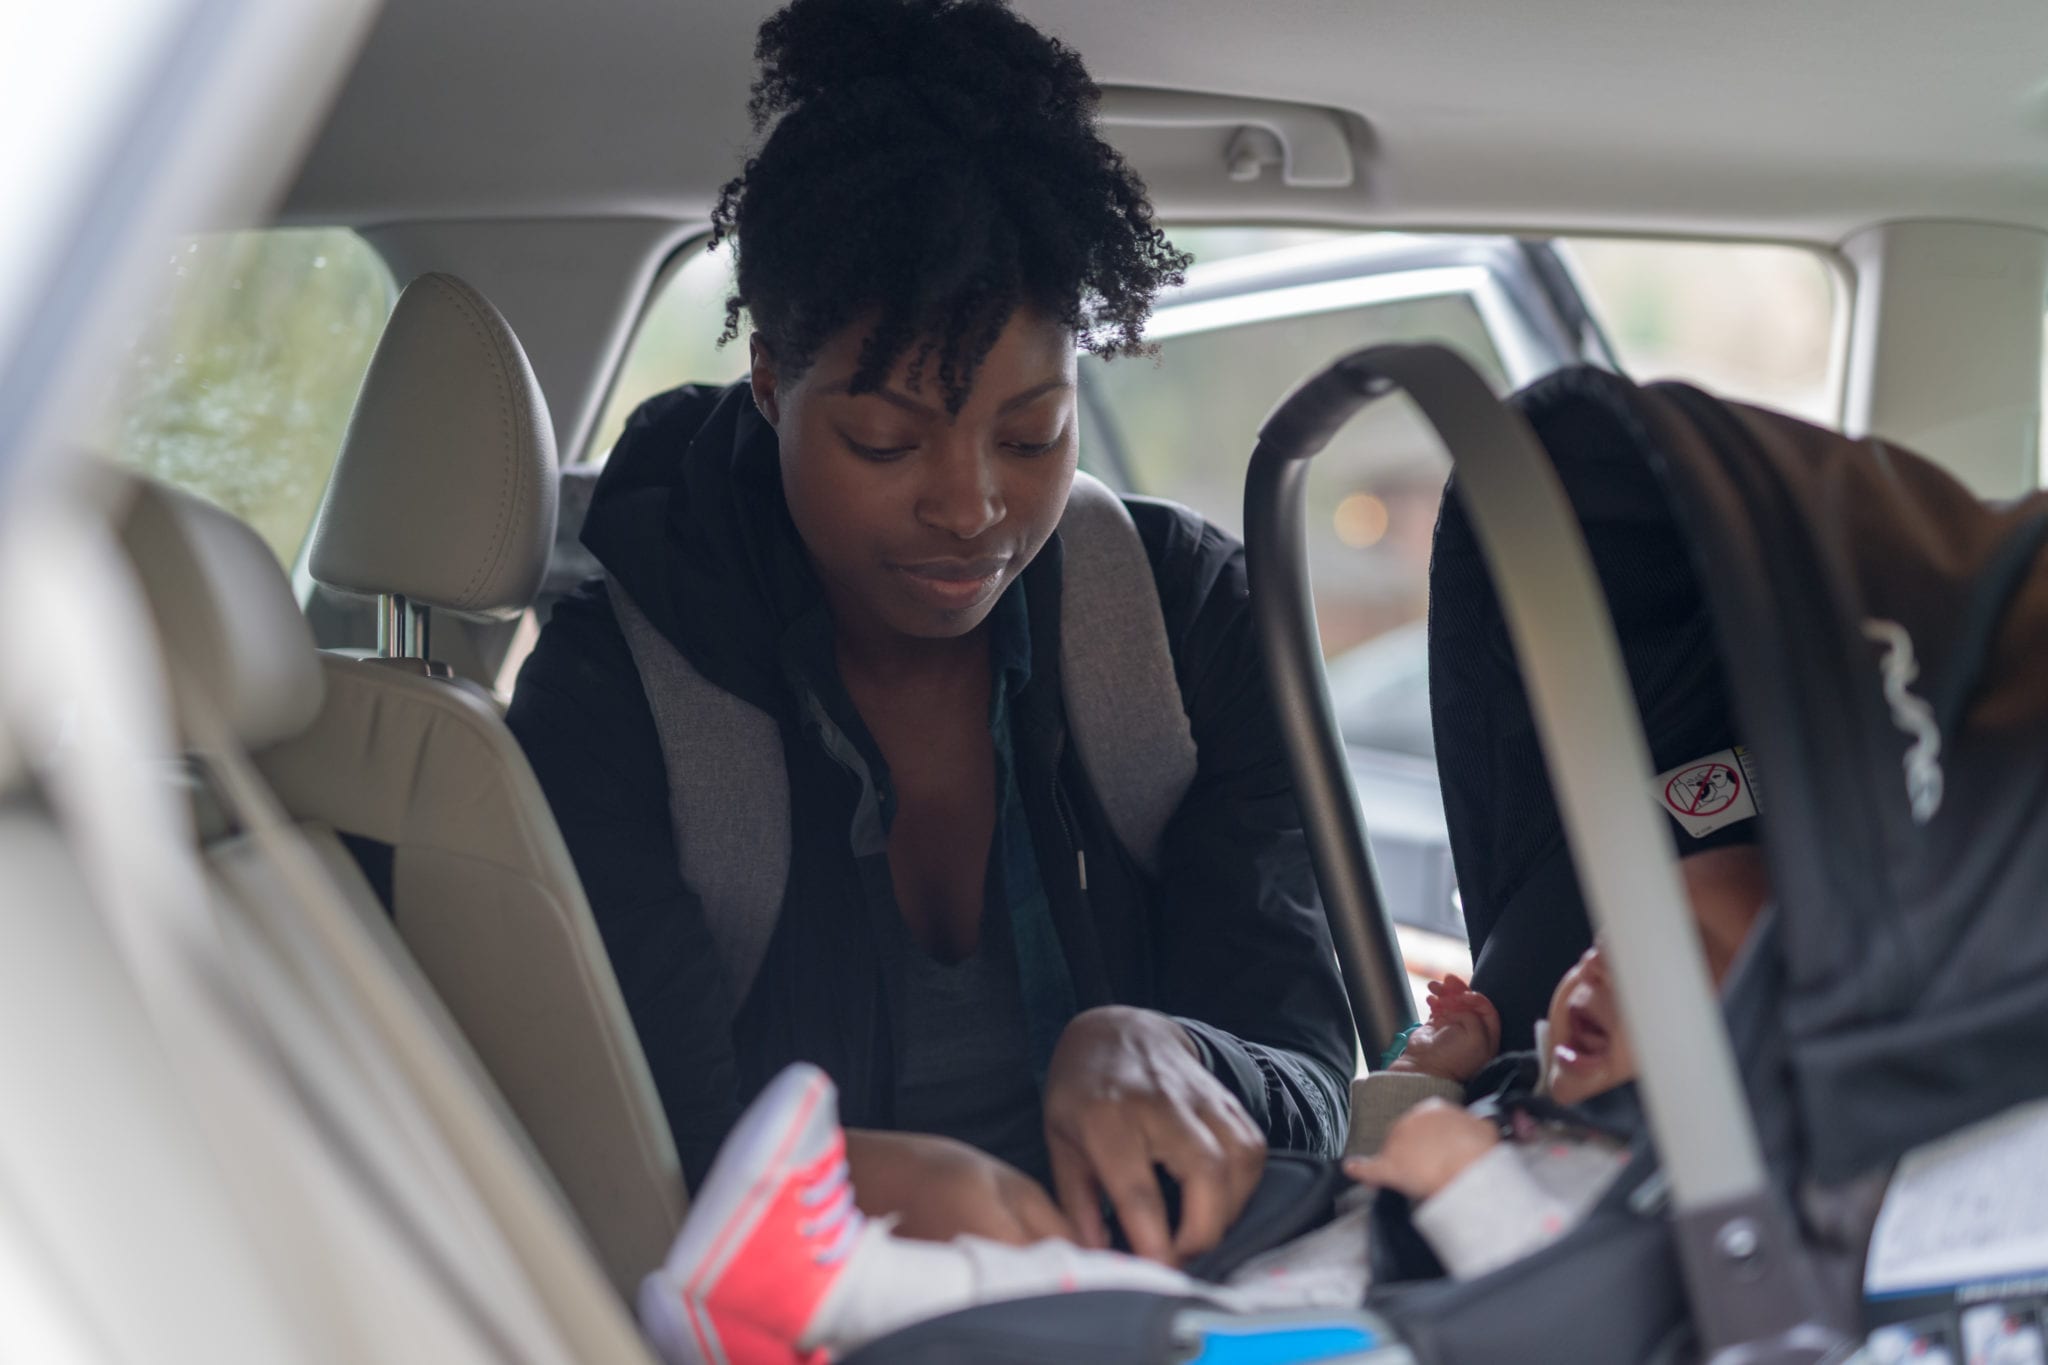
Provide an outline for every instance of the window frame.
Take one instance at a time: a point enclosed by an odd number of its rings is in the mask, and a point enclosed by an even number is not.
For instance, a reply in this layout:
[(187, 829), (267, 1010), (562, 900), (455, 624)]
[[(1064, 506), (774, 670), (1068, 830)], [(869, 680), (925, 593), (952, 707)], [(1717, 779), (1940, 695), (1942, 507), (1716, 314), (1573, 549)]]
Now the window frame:
[[(1146, 328), (1147, 341), (1163, 341), (1261, 322), (1438, 298), (1459, 298), (1471, 304), (1493, 343), (1512, 390), (1575, 362), (1615, 368), (1605, 337), (1583, 304), (1570, 315), (1560, 308), (1557, 290), (1572, 283), (1546, 243), (1504, 237), (1432, 237), (1366, 234), (1359, 239), (1291, 253), (1277, 267), (1257, 256), (1221, 262), (1162, 298)], [(1135, 486), (1127, 441), (1088, 366), (1081, 370), (1080, 400), (1091, 431), (1087, 469), (1122, 493), (1161, 493)], [(1546, 280), (1541, 263), (1547, 257), (1558, 274)]]
[[(1503, 236), (1423, 236), (1373, 233), (1308, 248), (1218, 262), (1161, 299), (1146, 330), (1147, 341), (1165, 341), (1259, 323), (1435, 299), (1459, 300), (1472, 308), (1491, 343), (1510, 391), (1565, 366), (1582, 363), (1616, 369), (1606, 337), (1565, 266), (1547, 242)], [(1470, 971), (1434, 761), (1345, 741), (1346, 758), (1359, 799), (1374, 808), (1365, 828), (1378, 833), (1382, 876), (1402, 882), (1406, 895), (1385, 886), (1406, 956), (1435, 970)], [(1084, 467), (1122, 492), (1173, 496), (1173, 490), (1138, 487), (1126, 439), (1094, 367), (1081, 366), (1079, 398), (1091, 438), (1084, 443)], [(1394, 788), (1422, 806), (1388, 814)]]
[[(562, 468), (599, 466), (610, 453), (610, 445), (600, 449), (597, 442), (604, 429), (621, 382), (625, 379), (646, 327), (678, 275), (707, 251), (712, 232), (708, 227), (680, 239), (660, 260), (638, 305), (623, 341), (619, 344), (602, 391), (593, 408), (590, 423), (574, 453), (561, 459)], [(750, 327), (744, 324), (731, 345), (744, 350)], [(677, 380), (680, 384), (703, 381)]]

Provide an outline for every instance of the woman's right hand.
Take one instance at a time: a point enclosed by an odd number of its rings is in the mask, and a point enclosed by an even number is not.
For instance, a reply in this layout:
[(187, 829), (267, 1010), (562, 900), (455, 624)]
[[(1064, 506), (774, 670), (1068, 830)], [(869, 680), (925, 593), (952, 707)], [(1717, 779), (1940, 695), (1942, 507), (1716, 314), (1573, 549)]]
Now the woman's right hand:
[(1015, 1246), (1051, 1238), (1074, 1240), (1073, 1229), (1043, 1187), (1014, 1167), (963, 1142), (933, 1135), (850, 1129), (846, 1135), (847, 1158), (857, 1205), (869, 1216), (895, 1215), (898, 1235), (941, 1242), (966, 1233)]

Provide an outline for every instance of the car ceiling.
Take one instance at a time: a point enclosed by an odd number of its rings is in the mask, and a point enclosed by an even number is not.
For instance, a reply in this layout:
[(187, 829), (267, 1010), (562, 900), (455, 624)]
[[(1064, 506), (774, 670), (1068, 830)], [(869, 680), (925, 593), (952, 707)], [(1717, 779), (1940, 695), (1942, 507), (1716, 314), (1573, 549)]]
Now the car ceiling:
[[(1905, 218), (1962, 218), (2048, 227), (2048, 6), (2037, 0), (1634, 0), (1017, 0), (1021, 11), (1080, 50), (1099, 82), (1311, 103), (1346, 112), (1363, 173), (1350, 189), (1287, 189), (1270, 173), (1258, 185), (1233, 185), (1221, 174), (1222, 129), (1198, 167), (1158, 135), (1114, 133), (1149, 179), (1163, 215), (1343, 221), (1379, 224), (1707, 233), (1834, 241), (1866, 223)], [(698, 221), (749, 145), (744, 109), (754, 29), (771, 4), (662, 0), (391, 0), (282, 212), (286, 221), (368, 223), (436, 218), (649, 216)]]

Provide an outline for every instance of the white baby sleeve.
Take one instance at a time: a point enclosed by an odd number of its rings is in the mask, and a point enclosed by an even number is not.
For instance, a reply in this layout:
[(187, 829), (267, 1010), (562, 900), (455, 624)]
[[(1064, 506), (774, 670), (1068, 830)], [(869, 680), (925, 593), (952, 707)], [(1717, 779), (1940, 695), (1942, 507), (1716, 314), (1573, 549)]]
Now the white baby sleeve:
[(1501, 1142), (1471, 1164), (1434, 1196), (1421, 1202), (1414, 1210), (1413, 1223), (1454, 1279), (1476, 1278), (1520, 1259), (1561, 1236), (1574, 1223), (1573, 1209), (1544, 1188), (1529, 1170), (1523, 1150), (1511, 1142)]

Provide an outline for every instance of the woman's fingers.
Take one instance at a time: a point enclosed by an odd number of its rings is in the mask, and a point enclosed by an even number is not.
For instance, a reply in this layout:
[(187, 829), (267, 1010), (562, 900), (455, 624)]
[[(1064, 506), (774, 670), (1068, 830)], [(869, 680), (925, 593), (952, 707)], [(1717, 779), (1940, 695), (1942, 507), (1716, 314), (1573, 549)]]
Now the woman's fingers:
[[(1068, 1025), (1054, 1054), (1046, 1086), (1046, 1125), (1057, 1198), (1085, 1244), (1102, 1245), (1100, 1203), (1108, 1201), (1133, 1252), (1165, 1264), (1215, 1244), (1249, 1197), (1264, 1159), (1265, 1136), (1236, 1099), (1204, 1066), (1200, 1049), (1180, 1024), (1156, 1012), (1109, 1005), (1084, 1012)], [(1181, 1185), (1180, 1230), (1170, 1228), (1158, 1170), (1163, 1166)]]
[(1171, 1251), (1175, 1263), (1215, 1247), (1240, 1206), (1229, 1161), (1219, 1136), (1183, 1109), (1170, 1116), (1173, 1126), (1159, 1145), (1159, 1162), (1177, 1179), (1180, 1195), (1179, 1221), (1172, 1234)]
[(1100, 1208), (1101, 1190), (1095, 1179), (1088, 1157), (1077, 1145), (1056, 1134), (1049, 1134), (1048, 1140), (1054, 1193), (1066, 1220), (1071, 1226), (1071, 1237), (1079, 1246), (1105, 1250), (1109, 1245), (1108, 1231)]
[[(1242, 1210), (1257, 1182), (1265, 1151), (1263, 1138), (1239, 1105), (1215, 1103), (1196, 1109), (1161, 1097), (1145, 1103), (1091, 1110), (1078, 1122), (1078, 1141), (1051, 1141), (1054, 1187), (1075, 1239), (1085, 1246), (1107, 1246), (1107, 1233), (1100, 1214), (1100, 1199), (1106, 1196), (1133, 1253), (1169, 1265), (1212, 1248)], [(1179, 1226), (1171, 1227), (1157, 1173), (1161, 1166), (1175, 1178), (1180, 1190)]]
[(1165, 1162), (1181, 1184), (1181, 1218), (1174, 1237), (1174, 1251), (1182, 1261), (1216, 1247), (1251, 1197), (1263, 1168), (1266, 1151), (1263, 1137), (1231, 1096), (1201, 1106), (1198, 1120), (1206, 1131), (1208, 1142), (1195, 1144), (1193, 1172), (1184, 1172)]
[(1269, 1150), (1264, 1133), (1253, 1121), (1235, 1096), (1223, 1093), (1215, 1097), (1203, 1110), (1205, 1120), (1224, 1147), (1233, 1201), (1228, 1217), (1233, 1221), (1251, 1197), (1262, 1175)]
[[(1097, 1170), (1115, 1203), (1134, 1252), (1176, 1264), (1215, 1247), (1251, 1196), (1263, 1166), (1265, 1147), (1262, 1136), (1232, 1096), (1166, 1093), (1136, 1108), (1126, 1116), (1137, 1123), (1118, 1125), (1123, 1147), (1138, 1139), (1115, 1179)], [(1155, 1168), (1163, 1168), (1179, 1185), (1178, 1225), (1168, 1227)], [(1150, 1233), (1155, 1225), (1171, 1240), (1157, 1253)]]
[(1153, 1164), (1160, 1159), (1150, 1103), (1113, 1108), (1104, 1105), (1082, 1114), (1079, 1124), (1079, 1144), (1091, 1178), (1113, 1208), (1127, 1244), (1134, 1254), (1170, 1265), (1172, 1244), (1163, 1196)]

